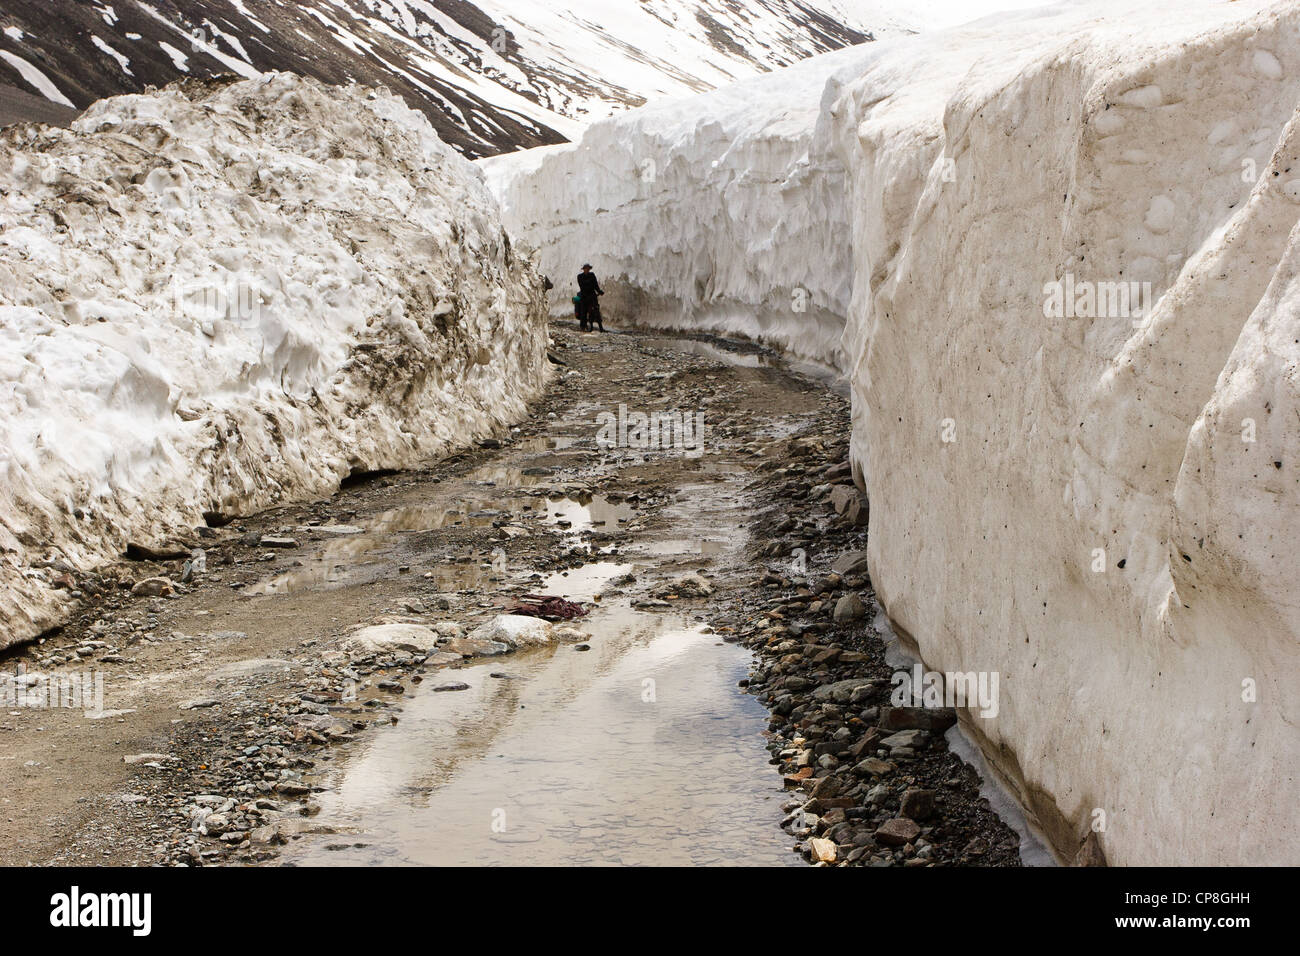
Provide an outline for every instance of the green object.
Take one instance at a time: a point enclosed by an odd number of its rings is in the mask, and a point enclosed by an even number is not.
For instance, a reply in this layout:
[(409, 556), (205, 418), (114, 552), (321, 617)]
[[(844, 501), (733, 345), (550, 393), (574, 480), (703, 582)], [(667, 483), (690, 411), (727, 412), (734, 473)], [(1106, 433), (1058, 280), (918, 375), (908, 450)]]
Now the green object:
[(572, 299), (572, 303), (576, 305), (580, 303), (580, 295), (575, 295)]

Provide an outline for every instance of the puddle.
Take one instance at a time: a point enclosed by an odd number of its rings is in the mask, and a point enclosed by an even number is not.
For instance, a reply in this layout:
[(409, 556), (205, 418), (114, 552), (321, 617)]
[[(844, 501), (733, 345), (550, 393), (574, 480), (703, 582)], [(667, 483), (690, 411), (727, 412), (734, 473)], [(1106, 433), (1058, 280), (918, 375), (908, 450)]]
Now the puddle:
[(552, 480), (553, 469), (548, 469), (545, 474), (539, 473), (528, 474), (526, 468), (492, 465), (486, 465), (469, 471), (466, 475), (466, 480), (491, 485), (500, 485), (512, 487), (530, 487)]
[(540, 593), (557, 595), (572, 600), (590, 601), (597, 595), (602, 593), (610, 581), (634, 571), (634, 565), (607, 561), (587, 564), (575, 569), (555, 573), (549, 576), (539, 585)]
[[(278, 595), (334, 589), (373, 583), (397, 573), (397, 566), (405, 563), (403, 535), (454, 527), (488, 527), (519, 512), (532, 509), (535, 503), (526, 499), (468, 498), (445, 505), (417, 505), (388, 510), (354, 525), (338, 525), (307, 528), (331, 535), (319, 552), (299, 558), (299, 565), (245, 589), (247, 595)], [(491, 579), (490, 570), (473, 563), (446, 563), (410, 572), (421, 575), (428, 571), (443, 590), (466, 590)]]
[(384, 512), (365, 522), (367, 531), (382, 534), (389, 533), (430, 531), (452, 526), (489, 527), (496, 521), (532, 507), (532, 503), (525, 499), (484, 499), (473, 498), (460, 500), (447, 505), (421, 505), (405, 507)]
[[(784, 795), (761, 741), (767, 711), (736, 686), (748, 670), (748, 653), (688, 626), (678, 615), (649, 615), (623, 607), (599, 609), (579, 624), (594, 635), (589, 653), (565, 646), (463, 667), (455, 675), (471, 689), (456, 693), (419, 692), (405, 707), (400, 724), (377, 732), (320, 800), (320, 822), (351, 830), (346, 838), (310, 835), (285, 846), (282, 858), (288, 865), (802, 865), (777, 825)], [(517, 679), (491, 678), (493, 672), (514, 675)]]
[(547, 521), (553, 524), (570, 523), (565, 529), (573, 533), (587, 530), (618, 532), (620, 524), (633, 518), (637, 513), (633, 506), (624, 502), (614, 503), (602, 495), (596, 495), (587, 500), (576, 500), (572, 498), (556, 499), (546, 499)]
[(564, 436), (535, 436), (519, 440), (511, 444), (509, 449), (532, 453), (564, 450), (573, 446), (576, 442), (575, 438)]
[(765, 350), (754, 350), (752, 343), (734, 342), (736, 350), (725, 348), (706, 340), (666, 337), (649, 337), (642, 340), (644, 344), (699, 356), (729, 366), (745, 368), (777, 368), (793, 372), (827, 384), (838, 393), (847, 395), (849, 390), (844, 377), (833, 368), (813, 361), (785, 356)]
[(396, 559), (395, 544), (392, 540), (367, 534), (359, 534), (342, 538), (327, 545), (321, 553), (302, 561), (302, 566), (280, 574), (245, 589), (243, 593), (250, 595), (294, 594), (314, 590), (327, 590), (356, 585), (372, 583), (393, 574)]

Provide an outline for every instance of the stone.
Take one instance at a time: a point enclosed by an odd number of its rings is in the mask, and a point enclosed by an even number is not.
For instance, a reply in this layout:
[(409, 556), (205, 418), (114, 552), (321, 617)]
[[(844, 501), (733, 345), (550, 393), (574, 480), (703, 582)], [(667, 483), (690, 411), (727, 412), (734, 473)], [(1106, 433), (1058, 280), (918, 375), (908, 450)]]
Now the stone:
[(841, 555), (835, 559), (831, 566), (832, 571), (841, 576), (866, 573), (868, 564), (866, 551), (852, 551)]
[(203, 709), (216, 706), (221, 702), (213, 698), (199, 698), (183, 701), (178, 705), (178, 709), (185, 710)]
[(389, 653), (397, 651), (421, 653), (436, 646), (439, 635), (432, 629), (423, 625), (403, 623), (369, 625), (352, 633), (342, 644), (345, 649), (353, 653)]
[(900, 810), (901, 814), (914, 820), (925, 820), (934, 814), (936, 801), (936, 794), (934, 790), (915, 788), (910, 788), (904, 792), (901, 799)]
[(655, 589), (651, 596), (657, 598), (663, 598), (671, 596), (681, 598), (698, 598), (711, 596), (714, 592), (713, 585), (700, 575), (696, 574), (690, 574), (676, 579)]
[(812, 859), (816, 862), (835, 862), (837, 855), (837, 845), (830, 840), (819, 838), (812, 838), (808, 844)]
[(832, 487), (830, 501), (837, 515), (843, 515), (851, 503), (860, 493), (854, 485), (848, 484), (839, 484)]
[(497, 656), (509, 653), (510, 647), (504, 643), (496, 641), (476, 640), (458, 637), (452, 639), (441, 646), (439, 651), (464, 657), (474, 657)]
[(914, 748), (923, 743), (928, 735), (925, 731), (917, 729), (910, 729), (897, 732), (880, 741), (880, 745), (891, 750), (902, 748)]
[(819, 797), (832, 798), (838, 796), (840, 792), (840, 783), (837, 777), (833, 775), (829, 775), (816, 779), (809, 792), (810, 796), (815, 798)]
[(958, 721), (954, 708), (890, 707), (882, 710), (879, 725), (884, 730), (895, 731), (909, 729), (919, 729), (941, 734)]
[(808, 813), (818, 815), (833, 809), (845, 809), (852, 808), (855, 804), (853, 797), (837, 796), (835, 797), (814, 797), (802, 805), (802, 809)]
[(513, 649), (549, 645), (553, 639), (553, 625), (542, 619), (524, 615), (499, 615), (491, 621), (473, 630), (468, 636), (474, 641), (493, 641), (502, 643)]
[(833, 612), (833, 620), (838, 623), (846, 623), (860, 620), (866, 616), (866, 608), (855, 593), (847, 593), (838, 599)]
[(813, 690), (812, 697), (819, 701), (833, 701), (840, 704), (848, 703), (857, 688), (871, 684), (871, 680), (855, 678), (822, 685)]
[(289, 537), (269, 536), (260, 537), (259, 546), (267, 548), (291, 549), (299, 546), (297, 540)]
[(461, 682), (446, 682), (435, 686), (431, 689), (435, 692), (448, 692), (461, 691), (471, 689), (469, 684)]
[(138, 582), (130, 589), (133, 596), (156, 597), (166, 596), (175, 592), (175, 586), (167, 577), (151, 577)]
[(894, 765), (886, 761), (873, 757), (868, 757), (853, 767), (853, 772), (860, 775), (871, 775), (876, 776), (886, 774), (894, 769)]
[(901, 847), (915, 840), (920, 833), (920, 828), (916, 822), (905, 817), (897, 817), (887, 821), (875, 830), (874, 837), (876, 842), (884, 846)]
[(123, 760), (124, 764), (133, 765), (139, 763), (157, 763), (166, 760), (172, 759), (170, 755), (158, 753), (143, 753), (132, 755), (124, 755)]

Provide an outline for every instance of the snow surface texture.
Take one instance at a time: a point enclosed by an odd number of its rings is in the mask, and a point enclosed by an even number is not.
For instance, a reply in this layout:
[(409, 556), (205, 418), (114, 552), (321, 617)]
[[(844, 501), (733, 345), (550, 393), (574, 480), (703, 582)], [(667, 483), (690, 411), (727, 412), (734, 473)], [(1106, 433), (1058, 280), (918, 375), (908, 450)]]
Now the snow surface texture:
[[(1064, 4), (926, 36), (873, 44), (825, 85), (819, 117), (803, 133), (813, 155), (834, 154), (849, 177), (838, 204), (852, 220), (818, 232), (806, 190), (767, 189), (771, 208), (746, 221), (727, 194), (710, 206), (704, 196), (720, 184), (712, 161), (771, 173), (767, 117), (775, 100), (737, 94), (745, 116), (682, 109), (682, 129), (663, 131), (649, 110), (591, 128), (581, 146), (602, 143), (585, 168), (567, 146), (522, 165), (516, 181), (498, 159), (490, 173), (510, 205), (506, 221), (531, 240), (565, 243), (563, 277), (585, 244), (597, 266), (675, 304), (682, 327), (711, 325), (716, 286), (671, 274), (701, 256), (710, 275), (749, 274), (726, 292), (737, 303), (758, 302), (819, 266), (848, 272), (850, 306), (827, 275), (813, 297), (848, 320), (842, 345), (853, 388), (852, 460), (872, 503), (869, 534), (870, 575), (894, 625), (933, 671), (1000, 673), (997, 717), (962, 712), (964, 725), (1058, 852), (1069, 861), (1093, 828), (1110, 864), (1293, 864), (1297, 861), (1297, 702), (1289, 686), (1300, 667), (1300, 372), (1300, 4), (1192, 2)], [(633, 202), (609, 143), (635, 154), (651, 137), (700, 148), (671, 174), (688, 201), (662, 194)], [(1074, 283), (1149, 281), (1153, 305), (1138, 314), (1077, 299), (1073, 317), (1048, 317), (1050, 289), (1069, 275)], [(809, 224), (767, 264), (746, 254), (775, 221)], [(796, 323), (771, 338), (806, 352)], [(570, 201), (590, 217), (547, 213)], [(684, 256), (669, 268), (641, 258)], [(708, 150), (702, 130), (722, 127)], [(817, 342), (827, 319), (806, 331)], [(848, 254), (829, 247), (842, 233)]]
[(205, 511), (230, 517), (291, 498), (330, 493), (349, 472), (411, 465), (518, 420), (545, 383), (545, 303), (536, 270), (512, 252), (490, 195), (473, 165), (439, 141), (424, 116), (388, 94), (273, 74), (261, 81), (194, 81), (155, 93), (96, 102), (69, 130), (15, 126), (0, 136), (0, 647), (31, 636), (59, 620), (67, 592), (50, 589), (62, 565), (84, 571), (122, 551), (128, 542), (159, 543), (202, 524)]

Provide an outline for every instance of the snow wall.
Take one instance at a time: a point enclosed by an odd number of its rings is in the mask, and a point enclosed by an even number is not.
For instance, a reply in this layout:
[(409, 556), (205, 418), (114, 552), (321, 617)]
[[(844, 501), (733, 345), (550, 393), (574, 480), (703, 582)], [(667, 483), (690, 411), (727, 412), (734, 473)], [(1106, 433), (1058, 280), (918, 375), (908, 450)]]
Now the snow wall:
[(157, 92), (96, 102), (68, 131), (23, 124), (0, 132), (0, 648), (30, 637), (58, 622), (70, 603), (57, 580), (103, 563), (134, 541), (154, 546), (203, 524), (291, 499), (331, 493), (351, 472), (412, 465), (521, 418), (546, 381), (545, 299), (538, 273), (512, 250), (491, 196), (474, 166), (439, 141), (425, 117), (385, 92), (325, 86), (282, 73), (259, 80), (187, 82)]
[[(763, 334), (806, 355), (843, 316), (841, 358), (852, 385), (854, 474), (871, 496), (869, 557), (872, 580), (893, 624), (934, 672), (999, 674), (997, 715), (962, 709), (962, 723), (1064, 861), (1076, 859), (1090, 833), (1110, 864), (1296, 864), (1298, 703), (1288, 684), (1300, 670), (1300, 141), (1300, 3), (1190, 2), (1064, 4), (847, 52), (804, 111), (791, 107), (763, 81), (597, 125), (577, 147), (497, 163), (488, 179), (506, 200), (507, 226), (542, 244), (544, 267), (568, 273), (583, 254), (654, 303), (653, 322)], [(826, 312), (766, 325), (762, 307), (802, 281)], [(648, 149), (678, 194), (640, 197), (625, 171)], [(812, 64), (790, 71), (802, 96)], [(788, 230), (763, 258), (773, 228)]]
[(862, 48), (849, 48), (809, 59), (791, 68), (688, 99), (665, 101), (593, 124), (579, 142), (478, 160), (501, 204), (507, 227), (539, 250), (541, 269), (556, 285), (550, 299), (553, 313), (572, 315), (577, 272), (589, 261), (606, 289), (601, 310), (612, 325), (701, 329), (752, 337), (813, 360), (842, 367), (840, 344), (852, 291), (850, 227), (844, 167), (835, 156), (810, 150), (823, 87), (837, 68), (863, 60)]

